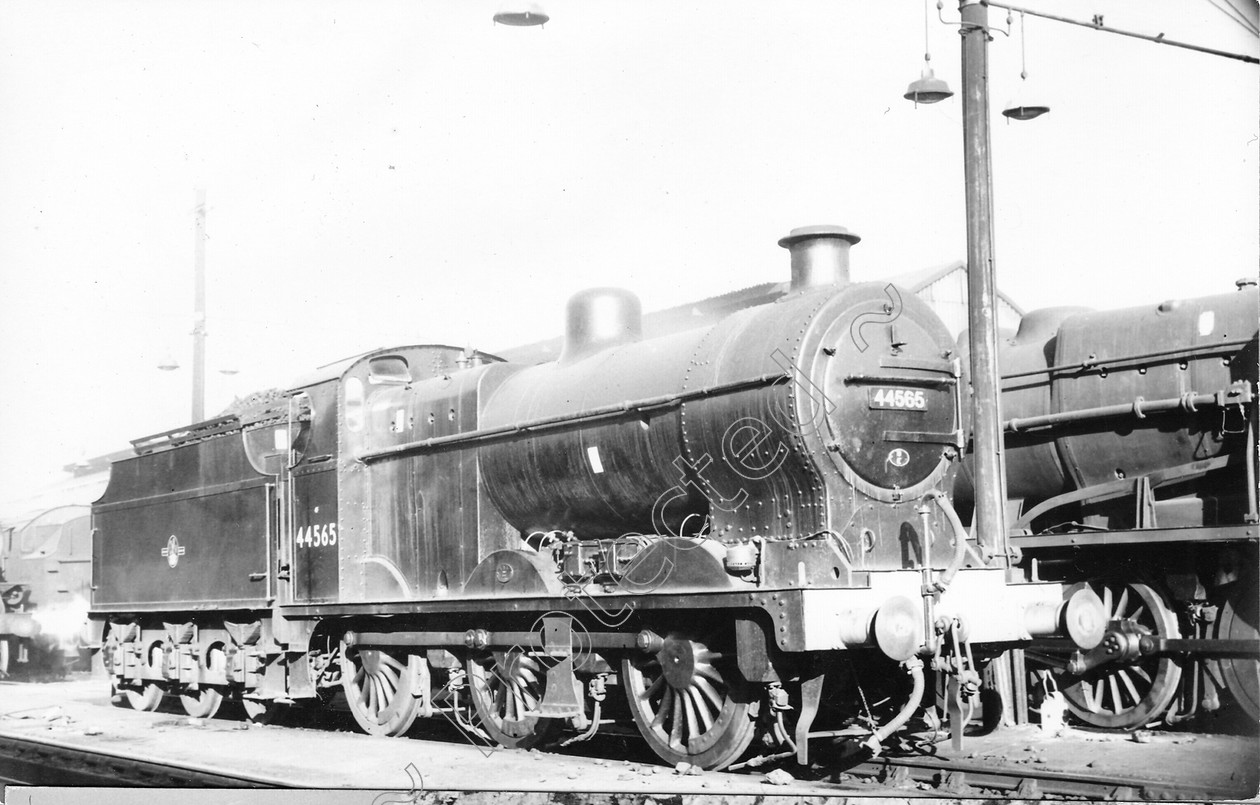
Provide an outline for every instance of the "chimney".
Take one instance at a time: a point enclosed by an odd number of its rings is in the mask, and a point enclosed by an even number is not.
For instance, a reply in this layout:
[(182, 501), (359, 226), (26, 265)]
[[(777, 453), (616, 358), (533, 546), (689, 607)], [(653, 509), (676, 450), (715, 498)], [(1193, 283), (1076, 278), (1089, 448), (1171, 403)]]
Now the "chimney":
[(841, 226), (827, 225), (818, 225), (793, 229), (789, 235), (779, 240), (778, 245), (788, 249), (791, 255), (791, 290), (795, 291), (832, 286), (842, 286), (849, 283), (849, 252), (851, 245), (860, 242), (860, 237)]
[(627, 290), (615, 288), (593, 288), (579, 292), (572, 297), (567, 305), (565, 338), (559, 360), (561, 364), (570, 363), (612, 347), (640, 340), (642, 336), (641, 307), (636, 295)]

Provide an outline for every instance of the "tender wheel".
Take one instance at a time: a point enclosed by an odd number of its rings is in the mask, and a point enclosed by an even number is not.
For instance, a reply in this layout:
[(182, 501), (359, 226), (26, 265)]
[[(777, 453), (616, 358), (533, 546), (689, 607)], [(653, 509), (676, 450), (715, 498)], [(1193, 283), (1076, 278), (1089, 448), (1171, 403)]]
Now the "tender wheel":
[(535, 657), (517, 650), (505, 652), (492, 652), (473, 657), (469, 663), (469, 682), (472, 698), (482, 728), (499, 744), (508, 748), (531, 748), (546, 739), (558, 726), (558, 720), (540, 717), (537, 713), (545, 692), (546, 671)]
[(750, 701), (749, 687), (739, 674), (732, 654), (725, 655), (709, 649), (705, 643), (671, 633), (657, 655), (633, 655), (622, 661), (622, 680), (633, 716), (640, 731), (654, 751), (670, 765), (686, 762), (707, 770), (721, 769), (736, 761), (754, 738), (755, 725), (749, 714)]
[[(134, 709), (140, 711), (156, 711), (161, 704), (164, 694), (164, 689), (158, 682), (142, 682), (126, 685), (122, 689), (128, 704)], [(146, 673), (159, 673), (164, 660), (163, 646), (162, 642), (151, 642), (146, 651)]]
[[(1215, 637), (1224, 640), (1240, 640), (1253, 642), (1260, 638), (1257, 597), (1257, 576), (1252, 572), (1235, 582), (1232, 590), (1221, 608), (1217, 619)], [(1252, 722), (1260, 720), (1260, 662), (1250, 657), (1223, 657), (1212, 661), (1224, 682), (1226, 688)]]
[(342, 652), (342, 684), (352, 715), (361, 728), (369, 734), (383, 736), (400, 736), (408, 730), (416, 718), (416, 701), (414, 697), (414, 680), (418, 677), (415, 666), (420, 658), (408, 655), (401, 660), (381, 650), (349, 648)]
[[(1182, 670), (1169, 656), (1156, 655), (1125, 662), (1110, 663), (1096, 668), (1079, 677), (1069, 676), (1062, 680), (1060, 686), (1069, 708), (1081, 721), (1096, 727), (1112, 729), (1137, 729), (1161, 716), (1174, 698)], [(1180, 633), (1176, 616), (1154, 589), (1142, 583), (1107, 582), (1091, 584), (1109, 614), (1108, 631), (1179, 639)]]
[[(204, 685), (195, 690), (186, 689), (180, 693), (180, 701), (185, 711), (189, 716), (197, 718), (212, 718), (217, 712), (222, 702), (222, 692), (216, 687)], [(224, 673), (227, 666), (227, 661), (223, 643), (214, 643), (205, 649), (203, 661), (204, 668), (208, 671)]]
[(270, 700), (242, 699), (241, 704), (248, 721), (252, 724), (267, 725), (279, 723), (282, 719), (284, 713), (289, 709), (288, 705), (280, 704)]
[(218, 690), (209, 686), (201, 686), (198, 690), (184, 689), (180, 694), (180, 701), (186, 713), (190, 716), (196, 718), (212, 718), (217, 712), (222, 702), (222, 693)]
[(140, 711), (156, 711), (162, 702), (164, 691), (158, 683), (144, 683), (137, 687), (126, 687), (122, 689), (128, 704), (134, 709)]

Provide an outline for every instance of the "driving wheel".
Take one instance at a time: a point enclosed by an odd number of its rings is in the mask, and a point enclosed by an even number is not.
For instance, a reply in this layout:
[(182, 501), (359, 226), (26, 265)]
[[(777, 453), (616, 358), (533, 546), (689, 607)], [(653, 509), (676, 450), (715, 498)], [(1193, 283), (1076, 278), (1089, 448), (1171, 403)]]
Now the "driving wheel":
[(558, 727), (558, 720), (542, 717), (538, 712), (545, 693), (546, 671), (536, 657), (516, 649), (505, 652), (490, 652), (473, 657), (469, 665), (469, 682), (473, 701), (482, 728), (499, 744), (508, 748), (529, 748), (541, 742)]
[(412, 655), (394, 656), (384, 650), (350, 648), (342, 650), (342, 686), (354, 719), (365, 732), (373, 735), (394, 737), (404, 734), (411, 726), (417, 715), (414, 685), (419, 657)]
[[(1181, 667), (1168, 655), (1155, 655), (1108, 663), (1094, 668), (1080, 676), (1067, 676), (1059, 683), (1067, 705), (1076, 717), (1087, 724), (1101, 728), (1130, 730), (1139, 728), (1160, 717), (1173, 700), (1181, 675)], [(1164, 602), (1162, 596), (1145, 583), (1112, 581), (1089, 585), (1100, 597), (1108, 614), (1108, 641), (1113, 632), (1138, 638), (1145, 636), (1175, 639), (1181, 637), (1176, 615)]]
[(672, 765), (684, 762), (709, 770), (725, 768), (741, 756), (754, 738), (755, 724), (749, 713), (750, 703), (749, 686), (739, 674), (732, 651), (722, 653), (710, 648), (710, 642), (672, 633), (665, 639), (659, 653), (628, 656), (622, 662), (622, 681), (634, 719), (643, 737), (661, 758)]

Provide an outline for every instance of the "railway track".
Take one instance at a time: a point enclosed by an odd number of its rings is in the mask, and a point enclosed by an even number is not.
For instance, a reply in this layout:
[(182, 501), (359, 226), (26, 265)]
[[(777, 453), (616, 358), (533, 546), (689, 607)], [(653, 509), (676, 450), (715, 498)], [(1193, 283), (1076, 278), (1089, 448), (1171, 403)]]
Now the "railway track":
[[(1003, 767), (981, 762), (924, 757), (894, 757), (861, 762), (832, 777), (849, 792), (856, 784), (868, 789), (904, 791), (911, 789), (956, 797), (1007, 796), (1019, 799), (1065, 797), (1101, 800), (1145, 800), (1230, 799), (1247, 794), (1236, 786), (1181, 782), (1173, 780), (1146, 781), (1130, 775), (1094, 774), (1047, 769)], [(232, 773), (154, 758), (137, 758), (98, 749), (88, 750), (52, 739), (0, 737), (0, 781), (6, 785), (124, 787), (273, 788), (294, 787), (293, 781), (245, 773)], [(556, 790), (581, 790), (581, 784), (563, 778), (556, 781)]]
[[(1214, 735), (1156, 732), (1130, 736), (1070, 729), (1056, 736), (1034, 727), (1008, 727), (983, 736), (967, 736), (963, 750), (944, 742), (932, 744), (926, 734), (891, 744), (881, 758), (846, 757), (824, 744), (812, 769), (786, 764), (774, 773), (768, 765), (739, 774), (717, 773), (680, 776), (612, 734), (557, 752), (515, 752), (472, 746), (453, 730), (400, 740), (351, 734), (336, 719), (303, 727), (250, 727), (239, 713), (212, 720), (191, 719), (168, 712), (142, 713), (110, 706), (93, 679), (59, 684), (0, 687), (0, 783), (55, 786), (270, 787), (353, 788), (406, 791), (414, 782), (407, 770), (412, 762), (430, 792), (478, 788), (501, 791), (617, 792), (633, 798), (646, 793), (780, 794), (838, 796), (865, 794), (979, 797), (1187, 800), (1248, 799), (1260, 788), (1260, 738), (1254, 735)], [(934, 747), (928, 754), (908, 747)]]
[(0, 735), (0, 781), (5, 785), (48, 786), (250, 788), (290, 787), (285, 781), (261, 775), (231, 772), (151, 757), (133, 757), (99, 748), (87, 749), (53, 738)]
[(1045, 770), (996, 766), (978, 762), (956, 761), (925, 757), (921, 758), (886, 758), (864, 762), (845, 770), (840, 779), (851, 777), (872, 781), (891, 788), (926, 787), (939, 794), (961, 797), (1002, 796), (1025, 800), (1046, 797), (1086, 798), (1093, 800), (1138, 800), (1233, 799), (1255, 794), (1255, 789), (1247, 792), (1235, 786), (1208, 785), (1170, 780), (1151, 781), (1124, 775), (1082, 773), (1078, 771)]
[[(836, 793), (916, 793), (954, 797), (1083, 798), (1094, 800), (1206, 800), (1247, 798), (1256, 794), (1253, 780), (1220, 775), (1213, 783), (1202, 778), (1182, 779), (1167, 775), (1141, 775), (1141, 766), (1128, 773), (1094, 772), (1087, 769), (1046, 768), (1033, 761), (1023, 766), (1017, 761), (996, 762), (991, 758), (957, 758), (926, 756), (889, 756), (846, 765), (843, 771), (830, 770), (802, 783), (833, 783)], [(0, 782), (6, 785), (124, 787), (274, 788), (301, 787), (291, 776), (287, 778), (174, 761), (154, 756), (132, 756), (98, 747), (89, 748), (48, 737), (0, 735)], [(548, 787), (559, 792), (587, 791), (586, 781), (559, 774)], [(750, 782), (776, 779), (772, 772), (741, 775)], [(559, 761), (563, 757), (540, 753), (538, 769), (545, 771), (549, 761)], [(665, 784), (671, 780), (670, 770), (661, 767), (658, 778)], [(726, 786), (718, 783), (709, 790), (720, 793)], [(776, 790), (774, 786), (766, 786), (766, 794)]]

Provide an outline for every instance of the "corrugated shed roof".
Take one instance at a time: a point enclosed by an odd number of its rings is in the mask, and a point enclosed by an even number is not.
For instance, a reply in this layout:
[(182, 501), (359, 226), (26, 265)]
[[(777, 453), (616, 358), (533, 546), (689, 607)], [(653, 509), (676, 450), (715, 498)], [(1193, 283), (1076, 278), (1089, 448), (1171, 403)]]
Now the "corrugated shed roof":
[[(966, 273), (966, 263), (960, 259), (951, 262), (889, 277), (888, 281), (900, 286), (913, 293), (917, 293), (957, 272)], [(1006, 294), (998, 288), (997, 296), (1013, 308), (1016, 313), (1023, 317), (1025, 311)]]

